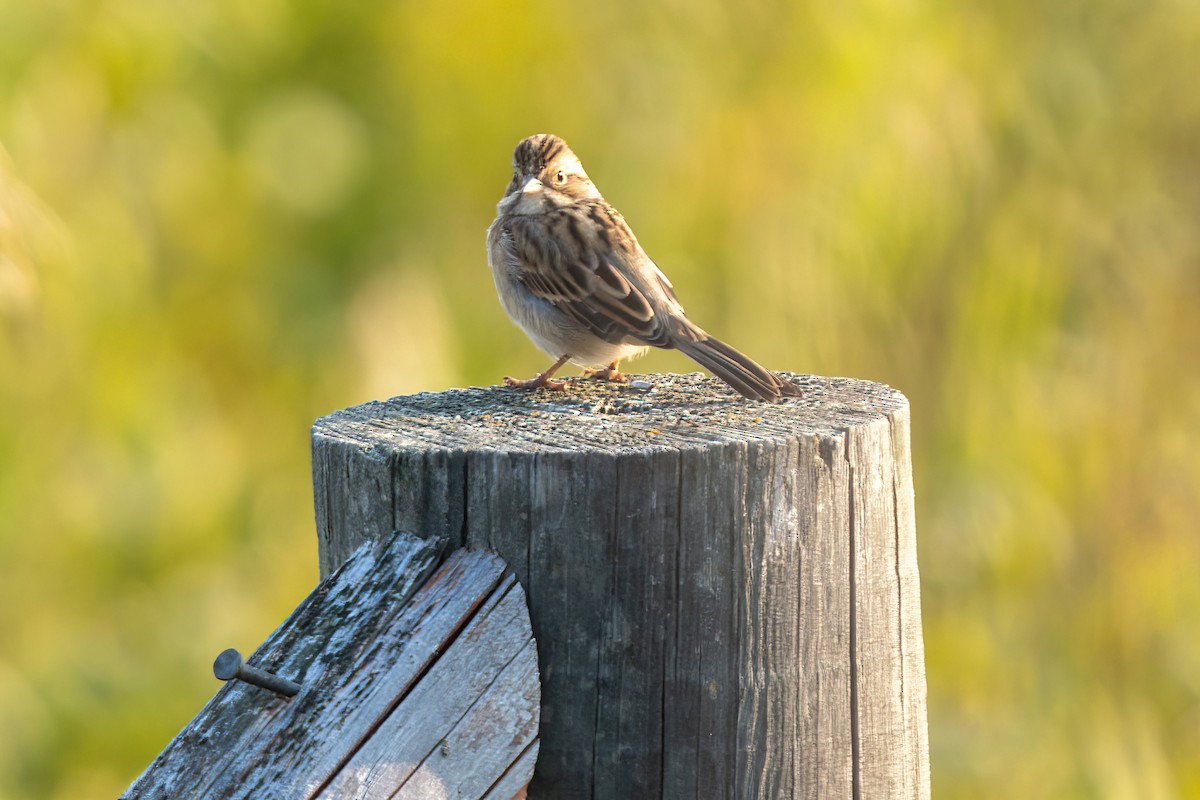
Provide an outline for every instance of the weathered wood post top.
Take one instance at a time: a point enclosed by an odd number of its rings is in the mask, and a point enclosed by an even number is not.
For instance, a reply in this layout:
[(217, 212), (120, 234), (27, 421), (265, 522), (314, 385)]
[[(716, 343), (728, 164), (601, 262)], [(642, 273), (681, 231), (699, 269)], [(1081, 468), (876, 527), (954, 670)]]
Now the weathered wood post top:
[(717, 380), (694, 374), (649, 376), (653, 389), (580, 381), (562, 392), (527, 392), (500, 387), (476, 388), (372, 402), (323, 417), (313, 427), (314, 486), (322, 572), (336, 568), (362, 540), (400, 529), (499, 552), (526, 589), (542, 678), (542, 746), (529, 796), (573, 798), (929, 797), (927, 726), (907, 400), (888, 386), (850, 379), (803, 376), (804, 397), (772, 405), (743, 400)]

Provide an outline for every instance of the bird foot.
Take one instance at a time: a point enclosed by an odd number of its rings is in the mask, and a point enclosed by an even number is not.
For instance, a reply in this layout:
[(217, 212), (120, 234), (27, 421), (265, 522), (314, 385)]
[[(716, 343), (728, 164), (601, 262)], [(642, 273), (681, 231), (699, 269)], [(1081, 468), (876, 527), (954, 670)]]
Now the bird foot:
[(624, 383), (628, 381), (628, 376), (618, 370), (616, 361), (612, 364), (602, 369), (592, 369), (584, 368), (583, 375), (594, 380)]
[(544, 375), (539, 375), (534, 378), (526, 380), (521, 380), (506, 376), (504, 379), (506, 386), (514, 388), (532, 390), (539, 388), (554, 391), (564, 391), (567, 385), (567, 381), (562, 379), (556, 380), (551, 379)]
[(804, 392), (800, 387), (779, 375), (780, 384), (779, 389), (782, 397), (800, 397), (804, 396)]
[(552, 365), (546, 370), (529, 380), (520, 380), (506, 376), (504, 380), (506, 385), (513, 388), (526, 389), (532, 390), (542, 388), (554, 391), (560, 391), (565, 389), (567, 385), (567, 380), (551, 380), (551, 376), (570, 359), (570, 354), (564, 354)]

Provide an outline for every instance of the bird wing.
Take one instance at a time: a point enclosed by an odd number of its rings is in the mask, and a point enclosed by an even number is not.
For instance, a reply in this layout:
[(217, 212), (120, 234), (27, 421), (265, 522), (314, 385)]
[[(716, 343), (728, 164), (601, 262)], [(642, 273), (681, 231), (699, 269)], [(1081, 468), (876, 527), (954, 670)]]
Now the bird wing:
[(617, 343), (632, 339), (640, 343), (660, 347), (671, 347), (669, 315), (656, 312), (656, 304), (671, 303), (683, 315), (669, 281), (643, 252), (622, 216), (607, 204), (589, 203), (562, 207), (544, 215), (515, 217), (511, 228), (520, 281), (534, 295), (545, 300), (607, 342)]

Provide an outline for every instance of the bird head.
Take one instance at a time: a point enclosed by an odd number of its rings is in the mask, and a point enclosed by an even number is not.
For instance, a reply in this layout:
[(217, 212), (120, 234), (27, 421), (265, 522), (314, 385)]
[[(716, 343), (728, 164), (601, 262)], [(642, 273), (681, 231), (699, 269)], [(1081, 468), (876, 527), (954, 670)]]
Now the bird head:
[(505, 200), (510, 201), (510, 213), (535, 213), (546, 210), (547, 206), (559, 206), (602, 197), (585, 172), (579, 159), (562, 139), (552, 134), (537, 134), (521, 140), (515, 148), (513, 159), (513, 177), (505, 193)]

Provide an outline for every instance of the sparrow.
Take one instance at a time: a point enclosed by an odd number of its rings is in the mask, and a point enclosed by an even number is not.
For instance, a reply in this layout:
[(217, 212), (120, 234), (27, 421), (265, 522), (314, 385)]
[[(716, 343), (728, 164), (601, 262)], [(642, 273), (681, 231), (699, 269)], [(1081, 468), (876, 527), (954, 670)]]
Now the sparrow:
[(618, 362), (644, 353), (650, 347), (678, 350), (717, 376), (746, 398), (773, 402), (802, 395), (801, 389), (705, 331), (687, 318), (669, 279), (647, 255), (621, 214), (605, 200), (565, 141), (553, 134), (538, 134), (523, 139), (514, 149), (512, 178), (497, 206), (497, 215), (487, 232), (488, 258), (501, 306), (538, 348), (556, 360), (548, 369), (527, 381), (504, 377), (508, 387), (562, 390), (567, 382), (551, 378), (568, 361), (583, 367), (594, 378), (623, 382)]

